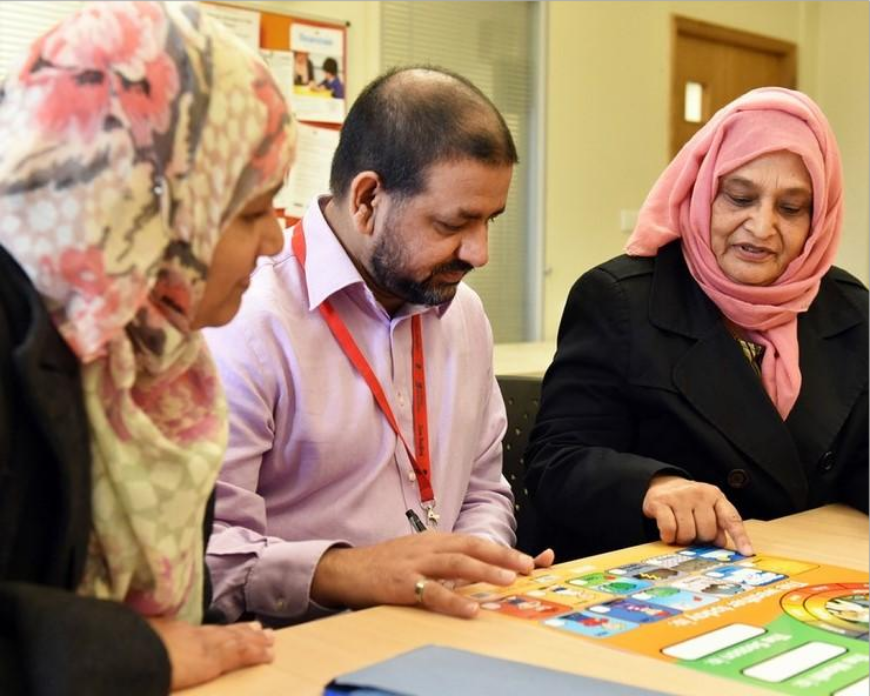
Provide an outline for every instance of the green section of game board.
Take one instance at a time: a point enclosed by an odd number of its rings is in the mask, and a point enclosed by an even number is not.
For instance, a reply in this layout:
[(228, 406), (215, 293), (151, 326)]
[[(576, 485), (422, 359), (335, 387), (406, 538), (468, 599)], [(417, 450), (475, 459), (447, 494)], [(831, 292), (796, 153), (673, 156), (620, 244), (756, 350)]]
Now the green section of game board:
[[(767, 625), (767, 631), (764, 635), (697, 661), (679, 661), (682, 665), (712, 674), (789, 694), (798, 694), (802, 696), (826, 696), (868, 675), (869, 658), (867, 642), (837, 635), (831, 632), (809, 626), (785, 614)], [(819, 641), (843, 646), (850, 651), (830, 661), (779, 684), (771, 684), (743, 675), (742, 670), (764, 660), (811, 641)], [(847, 658), (856, 662), (847, 671), (839, 672), (820, 685), (813, 685), (812, 676)], [(760, 648), (742, 656), (734, 657), (738, 652), (748, 648)]]

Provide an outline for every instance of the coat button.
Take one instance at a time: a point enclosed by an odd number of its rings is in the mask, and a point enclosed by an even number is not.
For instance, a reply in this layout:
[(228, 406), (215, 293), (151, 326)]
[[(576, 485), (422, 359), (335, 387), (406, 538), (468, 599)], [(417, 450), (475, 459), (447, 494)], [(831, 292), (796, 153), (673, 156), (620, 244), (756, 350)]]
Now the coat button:
[(833, 469), (835, 461), (832, 451), (826, 451), (819, 460), (817, 466), (818, 470), (823, 473), (827, 473)]
[(749, 482), (749, 474), (743, 469), (734, 469), (729, 472), (727, 476), (727, 482), (730, 487), (736, 489), (740, 489), (746, 487)]

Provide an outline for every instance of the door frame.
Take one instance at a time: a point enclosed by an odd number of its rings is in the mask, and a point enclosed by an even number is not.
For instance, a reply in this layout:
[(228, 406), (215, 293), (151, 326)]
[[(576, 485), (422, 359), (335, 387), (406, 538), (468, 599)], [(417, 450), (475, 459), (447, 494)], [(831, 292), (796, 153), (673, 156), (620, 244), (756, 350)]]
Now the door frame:
[(675, 127), (676, 117), (683, 112), (683, 85), (677, 85), (677, 38), (683, 36), (702, 39), (776, 55), (782, 59), (788, 86), (792, 89), (796, 89), (797, 69), (797, 48), (796, 44), (749, 32), (710, 23), (677, 15), (671, 15), (671, 95), (669, 131), (669, 152), (675, 153), (678, 136)]

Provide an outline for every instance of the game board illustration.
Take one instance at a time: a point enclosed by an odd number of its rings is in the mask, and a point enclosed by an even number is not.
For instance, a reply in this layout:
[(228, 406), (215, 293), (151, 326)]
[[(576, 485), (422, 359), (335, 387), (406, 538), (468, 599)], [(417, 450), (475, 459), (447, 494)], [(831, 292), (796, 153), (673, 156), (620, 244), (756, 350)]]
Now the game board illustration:
[(699, 546), (680, 549), (658, 543), (537, 571), (506, 588), (483, 584), (470, 585), (461, 591), (479, 601), (482, 608), (548, 630), (555, 630), (716, 675), (789, 694), (812, 696), (866, 696), (870, 687), (868, 645), (868, 572), (766, 555), (747, 557), (726, 549)]

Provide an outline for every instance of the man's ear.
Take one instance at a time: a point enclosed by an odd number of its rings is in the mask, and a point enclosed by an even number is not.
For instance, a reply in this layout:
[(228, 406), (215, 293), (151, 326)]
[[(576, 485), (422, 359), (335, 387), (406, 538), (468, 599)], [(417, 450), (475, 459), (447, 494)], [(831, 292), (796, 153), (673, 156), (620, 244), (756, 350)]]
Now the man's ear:
[(376, 172), (368, 170), (357, 174), (352, 181), (348, 193), (348, 211), (357, 232), (366, 235), (372, 235), (374, 231), (374, 215), (376, 206), (380, 203), (380, 198), (384, 195), (380, 177)]

